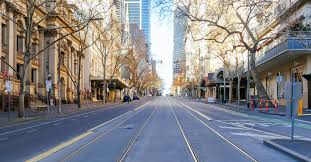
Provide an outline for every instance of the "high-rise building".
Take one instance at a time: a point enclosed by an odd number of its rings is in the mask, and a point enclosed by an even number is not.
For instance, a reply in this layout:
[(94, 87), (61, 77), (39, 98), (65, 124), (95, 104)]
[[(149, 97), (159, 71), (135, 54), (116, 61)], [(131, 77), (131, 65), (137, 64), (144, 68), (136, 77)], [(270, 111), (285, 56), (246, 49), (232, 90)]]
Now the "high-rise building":
[(145, 39), (147, 44), (150, 45), (150, 0), (118, 0), (116, 1), (117, 9), (117, 15), (118, 15), (120, 19), (122, 24), (125, 24), (127, 20), (129, 24), (137, 24), (138, 28), (144, 31)]
[(185, 41), (184, 41), (186, 33), (187, 21), (185, 17), (177, 10), (175, 10), (174, 15), (174, 39), (173, 58), (173, 75), (175, 80), (178, 74), (185, 73), (185, 63), (186, 59), (185, 48)]

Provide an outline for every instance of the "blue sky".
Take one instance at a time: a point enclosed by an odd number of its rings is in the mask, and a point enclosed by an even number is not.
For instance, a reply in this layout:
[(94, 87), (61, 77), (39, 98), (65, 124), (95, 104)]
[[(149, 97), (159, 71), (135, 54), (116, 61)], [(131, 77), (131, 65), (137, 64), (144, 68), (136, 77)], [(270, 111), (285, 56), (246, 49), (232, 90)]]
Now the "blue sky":
[(173, 77), (172, 61), (173, 53), (173, 24), (171, 20), (169, 17), (163, 20), (159, 16), (151, 6), (151, 48), (152, 58), (162, 62), (162, 64), (158, 63), (157, 67), (157, 71), (162, 80), (164, 81), (166, 90), (165, 93), (166, 93), (170, 92), (168, 91), (171, 85)]

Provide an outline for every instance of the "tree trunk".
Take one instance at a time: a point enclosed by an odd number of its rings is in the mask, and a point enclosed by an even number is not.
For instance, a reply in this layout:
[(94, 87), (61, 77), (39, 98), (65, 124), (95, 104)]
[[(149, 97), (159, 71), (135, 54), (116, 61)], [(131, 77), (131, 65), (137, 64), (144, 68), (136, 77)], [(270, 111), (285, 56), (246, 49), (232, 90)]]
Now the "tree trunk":
[(18, 117), (21, 118), (25, 116), (25, 106), (24, 108), (25, 104), (24, 102), (25, 96), (25, 91), (24, 93), (25, 83), (25, 73), (21, 74), (20, 72), (21, 77), (20, 75), (20, 87), (18, 101)]
[(255, 64), (255, 53), (253, 52), (254, 53), (250, 53), (250, 65), (251, 69), (250, 71), (253, 78), (259, 98), (268, 99), (270, 99), (267, 93), (267, 92), (259, 78)]
[(106, 81), (104, 76), (103, 90), (103, 102), (105, 105), (106, 101), (107, 87)]
[(107, 60), (105, 56), (105, 58), (103, 68), (104, 72), (103, 73), (103, 83), (104, 81), (103, 86), (103, 102), (104, 104), (107, 103), (107, 98), (106, 100), (107, 96), (107, 89), (106, 74), (106, 60)]
[(233, 96), (232, 98), (233, 94), (233, 90), (232, 86), (233, 88), (233, 83), (231, 82), (233, 82), (231, 78), (229, 81), (229, 102), (231, 103), (233, 100)]
[(79, 63), (78, 61), (79, 68), (78, 66), (78, 72), (77, 87), (77, 100), (78, 108), (81, 108), (81, 99), (80, 94), (81, 94), (80, 90), (81, 92), (80, 87), (81, 73), (81, 57), (83, 56), (79, 56), (79, 61), (78, 59)]

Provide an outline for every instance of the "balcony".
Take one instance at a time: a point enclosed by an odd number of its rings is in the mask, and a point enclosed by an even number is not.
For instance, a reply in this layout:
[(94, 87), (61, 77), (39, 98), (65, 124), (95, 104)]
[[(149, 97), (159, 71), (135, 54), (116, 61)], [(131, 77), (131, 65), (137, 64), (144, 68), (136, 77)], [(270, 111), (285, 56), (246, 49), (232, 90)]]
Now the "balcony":
[(296, 33), (287, 34), (284, 36), (278, 39), (273, 41), (273, 42), (266, 46), (255, 55), (257, 55), (256, 60), (256, 66), (260, 65), (268, 61), (285, 53), (289, 52), (293, 55), (297, 55), (298, 56), (307, 52), (309, 52), (310, 54), (311, 48), (311, 32), (294, 32)]

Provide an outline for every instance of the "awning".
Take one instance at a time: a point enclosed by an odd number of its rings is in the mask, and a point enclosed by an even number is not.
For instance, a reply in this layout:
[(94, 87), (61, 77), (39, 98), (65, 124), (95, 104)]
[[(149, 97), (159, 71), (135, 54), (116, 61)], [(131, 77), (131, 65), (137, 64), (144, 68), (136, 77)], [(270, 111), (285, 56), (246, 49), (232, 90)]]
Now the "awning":
[(121, 90), (127, 87), (121, 80), (117, 79), (112, 79), (110, 84), (108, 86), (109, 89), (114, 89), (114, 87), (115, 85), (115, 88)]
[[(121, 90), (127, 87), (121, 80), (117, 79), (112, 79), (110, 84), (108, 84), (108, 88), (110, 89), (114, 89), (114, 82), (115, 84), (115, 88)], [(97, 87), (102, 88), (102, 87), (104, 83), (104, 79), (99, 77), (92, 77), (91, 75), (90, 79), (92, 84), (92, 87)], [(106, 78), (106, 82), (109, 82), (108, 78), (107, 80)]]
[(311, 73), (309, 74), (304, 74), (303, 76), (306, 80), (310, 81), (311, 79)]

